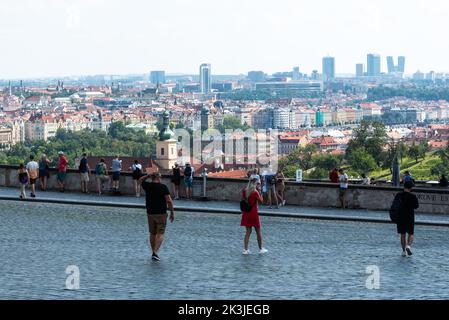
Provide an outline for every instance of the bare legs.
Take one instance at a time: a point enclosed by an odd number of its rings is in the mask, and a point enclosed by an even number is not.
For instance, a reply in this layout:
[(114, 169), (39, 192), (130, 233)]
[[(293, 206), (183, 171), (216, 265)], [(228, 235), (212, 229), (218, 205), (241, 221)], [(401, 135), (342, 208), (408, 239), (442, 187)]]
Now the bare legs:
[(174, 199), (177, 199), (175, 200), (179, 199), (179, 185), (173, 184), (174, 192)]
[(404, 251), (406, 250), (406, 246), (410, 246), (410, 248), (412, 244), (414, 239), (414, 235), (408, 234), (408, 236), (407, 238), (407, 234), (401, 234), (400, 237), (402, 250)]
[(41, 189), (42, 191), (46, 191), (47, 187), (47, 177), (45, 176), (41, 177), (40, 178), (40, 183)]
[[(249, 246), (249, 242), (252, 231), (252, 228), (250, 227), (246, 227), (246, 233), (244, 239), (244, 249), (247, 250), (248, 250)], [(257, 236), (257, 240), (259, 248), (260, 249), (262, 249), (262, 239), (261, 228), (255, 228)]]
[(153, 254), (157, 255), (160, 248), (164, 239), (164, 234), (150, 234), (150, 243)]
[(26, 185), (24, 184), (20, 184), (20, 189), (21, 193), (20, 194), (20, 198), (21, 198), (25, 199), (26, 197), (26, 190), (25, 192)]
[(136, 197), (140, 197), (141, 193), (141, 186), (138, 181), (139, 180), (134, 180), (134, 184)]

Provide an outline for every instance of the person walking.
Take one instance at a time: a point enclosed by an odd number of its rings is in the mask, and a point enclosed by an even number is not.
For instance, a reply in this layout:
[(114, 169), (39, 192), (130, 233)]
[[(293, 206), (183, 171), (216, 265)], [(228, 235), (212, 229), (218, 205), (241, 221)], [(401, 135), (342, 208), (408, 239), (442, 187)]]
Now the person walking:
[(47, 182), (50, 176), (49, 171), (50, 173), (50, 168), (49, 166), (52, 161), (47, 158), (46, 154), (43, 154), (39, 162), (39, 177), (41, 189), (41, 191), (46, 191), (47, 189)]
[(250, 255), (249, 242), (253, 227), (255, 229), (257, 236), (257, 240), (259, 248), (259, 253), (263, 254), (269, 251), (263, 247), (260, 218), (258, 212), (258, 204), (264, 202), (260, 193), (260, 184), (257, 179), (253, 178), (248, 184), (248, 185), (242, 192), (242, 200), (246, 201), (249, 207), (247, 211), (242, 211), (241, 226), (246, 228), (246, 231), (244, 239), (244, 246), (243, 255)]
[(88, 164), (87, 155), (86, 153), (83, 153), (81, 159), (80, 158), (79, 163), (78, 170), (79, 168), (81, 187), (81, 192), (87, 194), (89, 193), (88, 189), (88, 185), (90, 180), (90, 168)]
[(133, 164), (130, 168), (132, 172), (132, 176), (134, 184), (135, 193), (136, 197), (140, 197), (141, 195), (141, 186), (139, 182), (139, 180), (142, 176), (143, 175), (142, 170), (142, 166), (139, 162), (138, 160), (135, 160)]
[(118, 154), (112, 161), (111, 171), (112, 173), (112, 188), (114, 193), (117, 194), (119, 193), (119, 189), (120, 173), (122, 169), (122, 161), (120, 160)]
[(346, 207), (346, 195), (348, 187), (349, 180), (348, 176), (344, 171), (343, 169), (339, 169), (339, 180), (340, 184), (339, 191), (339, 199), (341, 206), (341, 208), (345, 209)]
[(39, 177), (39, 165), (34, 159), (34, 155), (30, 155), (30, 161), (27, 163), (26, 168), (27, 172), (28, 170), (29, 183), (31, 187), (31, 197), (34, 198), (36, 197), (36, 182)]
[(59, 151), (61, 152), (58, 152), (59, 158), (58, 165), (57, 170), (58, 168), (57, 179), (58, 185), (60, 189), (60, 193), (65, 191), (65, 187), (64, 182), (66, 177), (67, 171), (68, 162), (66, 157), (63, 151)]
[(184, 178), (184, 182), (186, 190), (186, 199), (188, 200), (192, 199), (193, 194), (192, 187), (193, 189), (193, 184), (194, 170), (190, 163), (186, 163), (186, 165), (183, 172)]
[(97, 186), (97, 190), (100, 197), (101, 196), (104, 188), (104, 183), (109, 183), (109, 179), (107, 167), (106, 163), (104, 158), (101, 158), (99, 162), (96, 165), (95, 170)]
[(26, 192), (25, 190), (27, 185), (29, 181), (29, 177), (28, 172), (24, 164), (22, 162), (19, 166), (18, 173), (18, 178), (20, 186), (20, 199), (26, 199)]
[[(168, 187), (161, 183), (161, 174), (157, 172), (150, 175), (146, 175), (140, 178), (139, 181), (146, 195), (146, 207), (150, 237), (150, 243), (152, 251), (152, 259), (156, 261), (161, 261), (158, 253), (163, 242), (167, 221), (167, 209), (170, 209), (170, 221), (174, 222), (174, 209), (173, 204)], [(151, 176), (152, 182), (147, 182), (147, 181)]]
[(175, 200), (179, 200), (179, 188), (181, 181), (181, 171), (177, 162), (172, 169), (172, 182), (174, 190), (174, 198)]
[(419, 209), (419, 203), (418, 199), (416, 195), (412, 193), (413, 184), (410, 180), (404, 183), (404, 191), (396, 194), (393, 206), (395, 202), (399, 203), (398, 208), (398, 214), (396, 223), (397, 225), (397, 231), (400, 235), (400, 239), (402, 250), (402, 256), (411, 256), (412, 252), (411, 247), (414, 239), (414, 235), (415, 215), (414, 210)]
[(285, 176), (282, 170), (280, 169), (278, 169), (276, 176), (276, 185), (277, 197), (281, 206), (285, 206), (286, 202), (285, 197)]

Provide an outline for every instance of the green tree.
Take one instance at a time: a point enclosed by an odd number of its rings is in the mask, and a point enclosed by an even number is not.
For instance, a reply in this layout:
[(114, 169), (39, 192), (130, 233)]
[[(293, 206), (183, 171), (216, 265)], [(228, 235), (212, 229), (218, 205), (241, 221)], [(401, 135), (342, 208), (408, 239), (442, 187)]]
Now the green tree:
[(354, 150), (353, 150), (349, 156), (348, 161), (353, 171), (354, 171), (360, 174), (367, 173), (368, 173), (376, 169), (377, 167), (376, 161), (372, 155), (363, 148), (358, 148)]
[(416, 163), (418, 162), (420, 155), (420, 147), (414, 143), (409, 147), (408, 154), (408, 156), (411, 158), (415, 159)]

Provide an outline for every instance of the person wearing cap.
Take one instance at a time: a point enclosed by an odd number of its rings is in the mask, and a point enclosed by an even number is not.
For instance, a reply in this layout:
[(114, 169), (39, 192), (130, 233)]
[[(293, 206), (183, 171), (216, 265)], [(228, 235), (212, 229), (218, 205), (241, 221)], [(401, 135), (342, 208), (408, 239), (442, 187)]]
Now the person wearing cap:
[(58, 171), (57, 176), (57, 181), (60, 189), (60, 193), (65, 191), (64, 181), (65, 181), (68, 163), (66, 156), (65, 156), (63, 151), (59, 151), (58, 153), (59, 157), (58, 165), (57, 167)]
[[(152, 251), (152, 259), (156, 261), (160, 261), (158, 253), (163, 241), (167, 222), (167, 209), (170, 209), (170, 221), (174, 222), (174, 209), (173, 204), (168, 187), (164, 184), (161, 183), (161, 176), (159, 172), (157, 172), (142, 177), (138, 180), (146, 194), (146, 207), (150, 237), (150, 243)], [(151, 178), (151, 183), (146, 181)]]
[(397, 194), (395, 198), (400, 198), (400, 208), (398, 211), (399, 213), (397, 223), (397, 231), (400, 235), (400, 239), (402, 250), (402, 256), (412, 255), (411, 246), (414, 239), (414, 235), (415, 215), (414, 210), (419, 208), (419, 203), (418, 199), (416, 195), (412, 193), (413, 183), (414, 182), (408, 181), (404, 183), (404, 191)]

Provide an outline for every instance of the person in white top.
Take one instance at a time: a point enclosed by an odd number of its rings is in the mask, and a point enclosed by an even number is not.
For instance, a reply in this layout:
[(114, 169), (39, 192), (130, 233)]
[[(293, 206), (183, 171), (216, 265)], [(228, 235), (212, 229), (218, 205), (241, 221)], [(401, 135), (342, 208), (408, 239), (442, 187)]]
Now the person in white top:
[(39, 164), (34, 160), (34, 156), (32, 154), (30, 157), (30, 161), (27, 163), (26, 168), (29, 174), (30, 181), (29, 181), (31, 188), (31, 197), (34, 198), (36, 197), (35, 185), (37, 180), (39, 177)]
[(348, 176), (344, 171), (343, 169), (340, 169), (339, 172), (340, 189), (339, 190), (339, 198), (341, 205), (342, 208), (344, 209), (346, 206), (346, 194), (348, 187)]
[(132, 175), (134, 183), (136, 197), (140, 197), (141, 193), (141, 186), (139, 182), (139, 180), (143, 175), (142, 166), (139, 162), (138, 160), (135, 160), (133, 164), (130, 168), (132, 172)]

